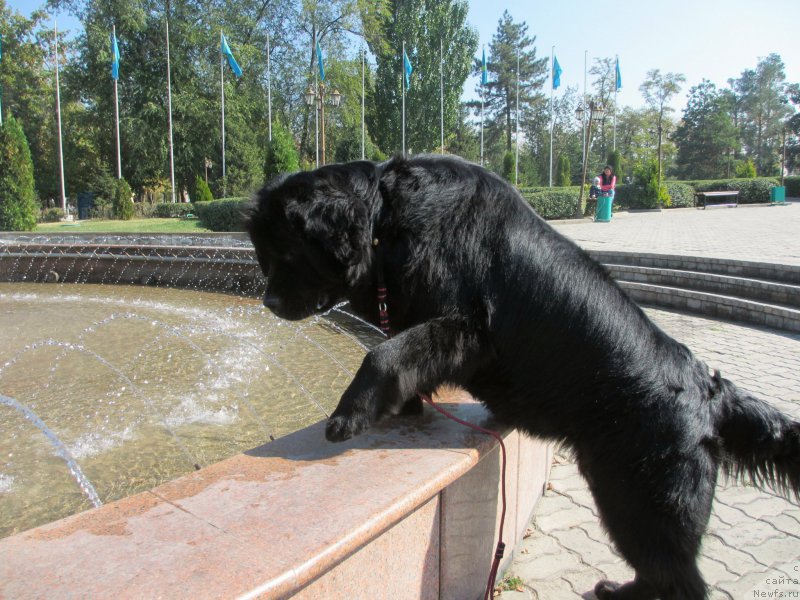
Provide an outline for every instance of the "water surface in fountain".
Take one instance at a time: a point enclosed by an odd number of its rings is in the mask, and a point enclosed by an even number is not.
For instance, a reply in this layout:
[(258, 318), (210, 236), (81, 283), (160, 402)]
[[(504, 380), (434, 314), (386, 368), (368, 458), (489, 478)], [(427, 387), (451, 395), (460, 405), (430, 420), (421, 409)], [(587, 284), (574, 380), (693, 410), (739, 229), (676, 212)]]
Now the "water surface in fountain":
[[(287, 323), (272, 316), (256, 299), (204, 292), (171, 289), (108, 285), (0, 283), (0, 488), (0, 537), (5, 536), (145, 489), (320, 420), (332, 411), (367, 349), (382, 340), (376, 331), (339, 311), (298, 323)], [(97, 494), (95, 500), (86, 488), (88, 481)]]

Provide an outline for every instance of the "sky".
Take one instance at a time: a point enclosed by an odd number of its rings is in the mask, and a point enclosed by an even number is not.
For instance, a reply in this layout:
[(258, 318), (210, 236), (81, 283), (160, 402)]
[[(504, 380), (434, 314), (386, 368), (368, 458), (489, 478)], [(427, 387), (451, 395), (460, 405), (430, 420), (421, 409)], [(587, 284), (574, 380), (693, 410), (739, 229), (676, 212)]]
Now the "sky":
[(640, 107), (644, 104), (639, 88), (650, 69), (683, 74), (687, 77), (682, 91), (671, 104), (679, 116), (686, 103), (686, 93), (706, 77), (719, 88), (726, 87), (728, 78), (738, 78), (743, 70), (756, 67), (760, 59), (776, 52), (783, 59), (788, 83), (800, 82), (800, 33), (797, 0), (671, 0), (667, 2), (609, 0), (593, 3), (577, 0), (563, 0), (548, 3), (529, 0), (506, 0), (496, 3), (483, 0), (471, 0), (468, 21), (479, 31), (480, 43), (488, 48), (504, 9), (509, 12), (514, 21), (528, 23), (528, 37), (536, 36), (537, 57), (550, 56), (552, 46), (562, 71), (560, 92), (567, 86), (576, 86), (582, 92), (584, 84), (584, 59), (587, 52), (589, 70), (595, 58), (619, 56), (622, 86), (618, 94), (618, 106)]
[[(650, 69), (683, 74), (687, 77), (682, 91), (671, 103), (680, 117), (689, 89), (707, 78), (720, 88), (726, 87), (728, 78), (740, 77), (742, 70), (756, 67), (760, 59), (772, 53), (778, 53), (785, 63), (787, 82), (800, 82), (800, 32), (796, 0), (672, 0), (668, 2), (609, 0), (593, 3), (582, 0), (563, 0), (545, 3), (532, 0), (505, 0), (497, 3), (486, 0), (470, 0), (468, 23), (479, 32), (478, 57), (484, 44), (488, 48), (504, 9), (508, 10), (515, 22), (527, 22), (529, 37), (536, 36), (537, 57), (550, 56), (553, 45), (562, 71), (560, 93), (567, 86), (576, 86), (583, 91), (585, 56), (590, 70), (595, 58), (619, 57), (623, 85), (618, 95), (619, 106), (643, 106), (643, 99), (638, 89)], [(8, 5), (26, 15), (44, 3), (39, 0), (6, 0)], [(80, 23), (64, 14), (59, 16), (59, 29), (80, 29)], [(478, 81), (477, 76), (465, 84), (465, 95), (470, 97)]]

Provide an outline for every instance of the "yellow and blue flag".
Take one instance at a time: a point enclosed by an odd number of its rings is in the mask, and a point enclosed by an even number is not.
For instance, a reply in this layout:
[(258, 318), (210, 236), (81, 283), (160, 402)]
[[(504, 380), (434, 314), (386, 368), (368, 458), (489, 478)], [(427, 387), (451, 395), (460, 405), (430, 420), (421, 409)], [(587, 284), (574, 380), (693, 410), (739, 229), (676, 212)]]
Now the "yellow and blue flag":
[(120, 55), (118, 46), (117, 39), (114, 32), (112, 32), (111, 40), (112, 52), (112, 69), (111, 73), (114, 80), (118, 80), (119, 76), (119, 67)]
[(413, 68), (411, 63), (404, 49), (403, 52), (404, 76), (407, 91), (410, 87), (410, 76), (413, 72)]
[(622, 85), (621, 72), (620, 73), (619, 61), (617, 57), (616, 62), (616, 88), (617, 90), (621, 89)]
[(226, 56), (229, 64), (236, 77), (242, 77), (242, 70), (238, 64), (228, 44), (224, 34), (221, 34), (221, 50), (222, 54)]
[(325, 78), (324, 60), (322, 52), (321, 47), (317, 39), (316, 45), (317, 63), (318, 61), (319, 76), (321, 81), (324, 82)]
[(488, 74), (487, 63), (486, 59), (485, 48), (483, 49), (482, 59), (481, 86), (488, 84)]
[(552, 84), (553, 89), (557, 89), (560, 85), (560, 77), (562, 73), (562, 70), (558, 62), (556, 57), (554, 55), (553, 61)]

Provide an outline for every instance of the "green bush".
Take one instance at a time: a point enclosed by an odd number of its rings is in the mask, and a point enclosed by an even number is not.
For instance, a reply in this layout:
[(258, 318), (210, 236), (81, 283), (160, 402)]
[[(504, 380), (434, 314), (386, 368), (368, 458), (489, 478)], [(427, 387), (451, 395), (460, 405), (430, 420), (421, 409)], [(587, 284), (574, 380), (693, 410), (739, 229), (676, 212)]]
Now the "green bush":
[(41, 211), (38, 221), (43, 223), (47, 223), (58, 222), (62, 219), (64, 215), (64, 211), (60, 208), (48, 208)]
[(205, 180), (199, 176), (196, 176), (193, 189), (191, 195), (192, 202), (200, 202), (213, 201), (214, 199), (211, 191)]
[(193, 213), (193, 206), (189, 203), (161, 203), (152, 205), (152, 216), (158, 218), (182, 218), (189, 214)]
[(557, 165), (554, 185), (561, 187), (567, 187), (571, 185), (571, 164), (568, 156), (564, 155), (559, 155)]
[(581, 187), (575, 186), (566, 188), (546, 188), (542, 189), (532, 188), (526, 188), (520, 191), (525, 199), (541, 217), (549, 220), (554, 219), (564, 219), (573, 217), (576, 209)]
[(757, 176), (756, 167), (752, 159), (747, 159), (746, 161), (742, 161), (737, 164), (735, 168), (736, 176), (738, 178), (754, 178)]
[(28, 143), (22, 128), (13, 116), (9, 116), (0, 127), (0, 230), (13, 231), (30, 231), (35, 230), (38, 212), (34, 183), (32, 159)]
[(620, 184), (616, 186), (615, 193), (614, 204), (623, 209), (638, 209), (645, 208), (643, 199), (644, 195), (644, 190), (642, 186), (631, 184)]
[(659, 167), (657, 159), (651, 159), (635, 169), (634, 174), (635, 184), (642, 189), (638, 200), (641, 205), (639, 208), (652, 209), (663, 207), (669, 207), (672, 203), (663, 178), (659, 186)]
[(129, 185), (123, 178), (117, 180), (116, 187), (114, 191), (113, 204), (113, 210), (115, 218), (119, 220), (129, 220), (133, 218), (135, 211), (134, 204), (132, 198), (132, 191)]
[(272, 140), (268, 143), (264, 168), (264, 175), (268, 180), (282, 173), (291, 173), (299, 170), (299, 156), (295, 146), (294, 140), (290, 132), (284, 127), (278, 123), (273, 126), (272, 135)]
[(770, 189), (779, 184), (779, 179), (772, 177), (760, 177), (762, 178), (742, 179), (729, 179), (687, 181), (681, 182), (692, 186), (697, 192), (712, 191), (740, 191), (738, 201), (743, 204), (762, 203), (768, 203), (770, 200)]
[(790, 177), (784, 177), (784, 184), (786, 188), (786, 198), (796, 198), (800, 197), (800, 176), (794, 176)]
[(508, 151), (504, 155), (503, 160), (502, 171), (502, 175), (505, 180), (509, 182), (514, 182), (515, 172), (515, 153)]
[(694, 206), (694, 188), (690, 185), (679, 182), (666, 182), (666, 188), (671, 200), (670, 208), (682, 208)]
[(238, 231), (243, 231), (244, 227), (244, 213), (249, 200), (245, 198), (234, 198), (230, 199), (223, 199), (210, 202), (197, 202), (193, 204), (194, 210), (200, 221), (201, 225), (213, 231), (225, 232)]

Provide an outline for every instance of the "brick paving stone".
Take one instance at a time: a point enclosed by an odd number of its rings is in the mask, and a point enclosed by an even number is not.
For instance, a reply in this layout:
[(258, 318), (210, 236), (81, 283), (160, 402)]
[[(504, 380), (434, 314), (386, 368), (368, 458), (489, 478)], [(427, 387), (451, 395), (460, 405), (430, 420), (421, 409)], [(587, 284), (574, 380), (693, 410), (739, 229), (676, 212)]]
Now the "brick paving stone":
[[(787, 207), (663, 211), (658, 213), (616, 215), (610, 224), (554, 224), (555, 228), (587, 249), (615, 249), (625, 251), (711, 257), (800, 265), (800, 202)], [(713, 600), (729, 600), (761, 597), (777, 588), (770, 581), (784, 579), (783, 591), (793, 591), (800, 598), (800, 585), (793, 585), (792, 576), (800, 580), (800, 506), (776, 495), (720, 476), (715, 505), (699, 561)], [(617, 554), (597, 518), (594, 503), (569, 451), (557, 448), (550, 488), (538, 505), (530, 527), (535, 531), (529, 546), (543, 551), (536, 555), (518, 554), (509, 569), (522, 578), (537, 600), (594, 599), (592, 588), (601, 577), (621, 582), (631, 579), (633, 571)], [(742, 388), (761, 397), (788, 414), (800, 419), (800, 335), (665, 310), (645, 308), (645, 312), (666, 332), (688, 346), (696, 355)]]

